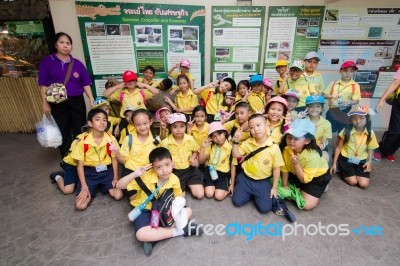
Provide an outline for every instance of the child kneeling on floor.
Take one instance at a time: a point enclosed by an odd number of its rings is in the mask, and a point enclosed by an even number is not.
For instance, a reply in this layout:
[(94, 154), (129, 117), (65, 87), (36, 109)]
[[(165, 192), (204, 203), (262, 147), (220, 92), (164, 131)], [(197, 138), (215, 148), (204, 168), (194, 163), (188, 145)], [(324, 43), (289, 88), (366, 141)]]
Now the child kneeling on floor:
[(286, 133), (282, 141), (282, 153), (285, 164), (281, 169), (282, 173), (282, 180), (283, 190), (279, 189), (279, 196), (283, 198), (289, 198), (296, 201), (298, 207), (305, 210), (310, 210), (316, 207), (331, 178), (329, 171), (328, 162), (322, 156), (322, 152), (315, 139), (315, 125), (308, 119), (297, 119), (291, 123), (290, 128)]
[[(134, 221), (134, 229), (138, 240), (144, 242), (144, 250), (146, 255), (151, 253), (154, 243), (158, 241), (174, 237), (181, 236), (201, 235), (203, 230), (191, 222), (189, 227), (188, 221), (192, 214), (192, 210), (185, 206), (185, 200), (182, 196), (182, 192), (179, 179), (173, 172), (173, 163), (171, 154), (167, 148), (159, 147), (150, 152), (149, 157), (150, 165), (137, 168), (136, 171), (120, 179), (117, 184), (118, 189), (137, 190), (137, 197), (130, 202), (133, 206), (137, 207), (144, 203), (149, 196), (149, 193), (154, 193), (154, 198), (146, 205), (141, 213)], [(172, 193), (173, 199), (169, 212), (173, 219), (169, 219), (169, 221), (161, 221), (163, 215), (159, 213), (159, 225), (154, 226), (154, 220), (157, 220), (153, 205), (155, 200), (162, 197), (169, 189)], [(168, 227), (163, 227), (163, 224), (173, 224)], [(158, 189), (156, 193), (153, 192)]]
[[(266, 213), (272, 209), (272, 197), (277, 197), (277, 188), (280, 175), (280, 167), (284, 165), (281, 153), (278, 145), (273, 143), (271, 138), (267, 137), (267, 122), (265, 117), (261, 114), (252, 114), (249, 119), (249, 126), (252, 137), (239, 144), (242, 132), (241, 128), (237, 129), (234, 138), (232, 152), (233, 159), (247, 155), (242, 162), (243, 171), (236, 176), (236, 184), (233, 191), (232, 200), (233, 204), (237, 207), (244, 205), (253, 198), (257, 209), (261, 213)], [(272, 187), (269, 181), (271, 177), (273, 178)]]
[(85, 210), (90, 202), (90, 200), (96, 196), (96, 191), (98, 186), (103, 193), (109, 192), (110, 196), (117, 200), (122, 199), (123, 195), (120, 189), (115, 188), (118, 178), (118, 163), (114, 153), (111, 152), (110, 146), (114, 145), (119, 147), (115, 138), (111, 135), (105, 132), (107, 125), (107, 113), (101, 109), (93, 109), (89, 111), (87, 118), (87, 123), (90, 128), (90, 132), (77, 145), (73, 151), (72, 158), (77, 161), (77, 171), (79, 179), (76, 192), (76, 209), (81, 210)]

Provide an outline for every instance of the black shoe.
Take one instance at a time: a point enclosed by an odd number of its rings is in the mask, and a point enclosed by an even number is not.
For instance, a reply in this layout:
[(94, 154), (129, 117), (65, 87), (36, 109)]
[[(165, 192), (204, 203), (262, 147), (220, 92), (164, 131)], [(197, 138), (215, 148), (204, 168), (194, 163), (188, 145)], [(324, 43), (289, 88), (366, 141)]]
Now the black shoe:
[(49, 177), (51, 179), (52, 183), (55, 183), (56, 182), (55, 178), (57, 175), (61, 175), (59, 176), (64, 177), (64, 171), (55, 171), (57, 172), (52, 172)]
[[(200, 226), (193, 222), (188, 221), (190, 222), (183, 228), (184, 234), (185, 237), (190, 236), (201, 236), (203, 234), (203, 230), (202, 227), (198, 227)], [(190, 232), (189, 229), (189, 224), (190, 226)]]
[(152, 251), (154, 244), (153, 242), (144, 242), (143, 245), (145, 255), (149, 255), (153, 252)]

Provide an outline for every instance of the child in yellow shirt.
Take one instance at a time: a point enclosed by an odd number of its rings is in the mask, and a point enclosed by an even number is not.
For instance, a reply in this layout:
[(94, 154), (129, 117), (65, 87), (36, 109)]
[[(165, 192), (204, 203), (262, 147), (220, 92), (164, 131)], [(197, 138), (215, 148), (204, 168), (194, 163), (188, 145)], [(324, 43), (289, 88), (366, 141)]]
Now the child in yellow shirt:
[(155, 75), (155, 71), (154, 67), (150, 66), (146, 66), (143, 72), (143, 77), (139, 77), (138, 80), (138, 82), (144, 83), (156, 88), (158, 86), (158, 82), (155, 80), (154, 79)]
[(107, 127), (106, 132), (110, 134), (115, 135), (114, 132), (114, 128), (120, 123), (121, 119), (122, 118), (110, 116), (110, 107), (109, 102), (101, 97), (97, 97), (94, 102), (94, 105), (92, 109), (100, 108), (107, 112), (108, 118), (108, 123)]
[(172, 113), (172, 112), (169, 107), (162, 107), (156, 111), (155, 116), (157, 120), (160, 124), (160, 131), (159, 136), (161, 140), (165, 139), (169, 134), (169, 130), (167, 126), (168, 124), (168, 118)]
[[(190, 88), (194, 89), (194, 84), (195, 80), (194, 76), (190, 73), (191, 63), (189, 60), (185, 59), (182, 59), (180, 63), (173, 66), (169, 69), (167, 75), (175, 79), (177, 79), (179, 75), (183, 75), (187, 76), (189, 80)], [(180, 72), (173, 72), (176, 68), (180, 68)]]
[(283, 96), (285, 92), (279, 92), (279, 88), (280, 88), (283, 81), (285, 78), (285, 82), (287, 79), (288, 73), (288, 62), (285, 60), (278, 60), (275, 65), (275, 68), (277, 72), (279, 75), (273, 87), (274, 94), (278, 96)]
[(188, 128), (187, 133), (193, 137), (200, 147), (203, 143), (208, 137), (208, 128), (209, 124), (206, 121), (206, 111), (204, 106), (198, 105), (193, 110), (192, 117), (193, 115), (193, 120), (192, 120), (188, 122)]
[(280, 144), (283, 135), (285, 130), (285, 117), (287, 113), (288, 107), (287, 101), (282, 97), (276, 96), (272, 98), (267, 104), (265, 108), (265, 113), (267, 117), (267, 136), (271, 139), (273, 143)]
[(251, 108), (254, 112), (259, 112), (263, 110), (264, 110), (266, 103), (265, 93), (263, 91), (264, 88), (263, 81), (261, 74), (256, 74), (251, 76), (250, 75), (250, 80), (251, 92), (249, 96), (247, 98), (248, 103), (250, 104)]

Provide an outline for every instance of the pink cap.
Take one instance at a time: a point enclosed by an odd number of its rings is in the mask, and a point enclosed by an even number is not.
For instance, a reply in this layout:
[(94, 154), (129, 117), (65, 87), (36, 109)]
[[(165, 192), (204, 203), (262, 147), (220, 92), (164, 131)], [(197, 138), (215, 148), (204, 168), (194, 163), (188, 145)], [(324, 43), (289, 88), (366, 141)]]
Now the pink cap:
[(160, 116), (162, 111), (169, 111), (171, 115), (171, 113), (172, 113), (170, 109), (166, 107), (161, 107), (163, 108), (158, 109), (155, 114), (156, 119), (159, 121), (161, 121), (161, 117)]
[(294, 90), (290, 89), (288, 89), (283, 96), (285, 98), (290, 97), (294, 97), (298, 99), (299, 101), (300, 97), (300, 96), (298, 92)]
[(191, 64), (189, 60), (185, 59), (181, 60), (180, 64), (181, 68), (182, 66), (185, 67), (190, 68)]
[(340, 70), (341, 70), (345, 68), (352, 67), (356, 70), (358, 70), (358, 68), (355, 62), (351, 61), (346, 61), (341, 65)]
[(169, 124), (172, 124), (176, 122), (182, 122), (186, 123), (187, 122), (186, 117), (184, 114), (180, 113), (174, 113), (170, 115), (168, 119)]
[(288, 108), (288, 104), (286, 100), (286, 99), (282, 98), (284, 97), (278, 96), (274, 96), (276, 97), (272, 97), (268, 102), (266, 106), (266, 110), (268, 110), (269, 107), (272, 103), (277, 102), (283, 104), (286, 108), (286, 109)]
[(208, 135), (210, 135), (215, 132), (218, 131), (223, 130), (227, 131), (226, 130), (223, 126), (221, 122), (213, 122), (208, 125)]
[(272, 80), (268, 79), (269, 78), (264, 78), (263, 80), (263, 84), (264, 86), (272, 88), (273, 84)]

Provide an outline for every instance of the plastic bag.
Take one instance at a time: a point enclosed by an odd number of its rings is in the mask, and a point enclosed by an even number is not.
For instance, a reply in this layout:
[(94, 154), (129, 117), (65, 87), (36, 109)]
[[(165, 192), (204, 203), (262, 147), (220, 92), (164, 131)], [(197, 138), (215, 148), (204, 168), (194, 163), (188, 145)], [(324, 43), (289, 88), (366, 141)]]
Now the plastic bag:
[(62, 136), (60, 131), (54, 119), (51, 115), (49, 117), (45, 115), (44, 114), (42, 120), (35, 124), (36, 129), (37, 133), (37, 138), (42, 147), (51, 147), (55, 148), (59, 147), (62, 143)]

